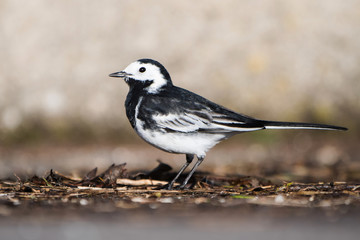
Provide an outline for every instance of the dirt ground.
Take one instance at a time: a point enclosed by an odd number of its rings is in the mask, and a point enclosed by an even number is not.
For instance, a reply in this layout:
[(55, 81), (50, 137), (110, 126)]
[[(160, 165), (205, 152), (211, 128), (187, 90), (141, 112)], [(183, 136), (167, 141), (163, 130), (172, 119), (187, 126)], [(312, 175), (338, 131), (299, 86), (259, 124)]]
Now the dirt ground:
[[(357, 239), (360, 233), (358, 226), (360, 218), (360, 188), (358, 155), (354, 144), (351, 149), (341, 148), (336, 145), (325, 144), (314, 147), (318, 153), (311, 149), (301, 154), (290, 146), (281, 146), (282, 151), (276, 150), (259, 155), (259, 147), (246, 147), (253, 150), (258, 159), (262, 156), (264, 161), (243, 162), (238, 167), (225, 159), (235, 159), (239, 151), (245, 156), (254, 156), (243, 149), (237, 150), (219, 149), (212, 152), (213, 159), (219, 159), (220, 155), (223, 161), (217, 165), (211, 165), (218, 162), (211, 159), (196, 173), (185, 190), (165, 190), (161, 188), (176, 174), (178, 166), (170, 166), (174, 161), (155, 161), (157, 158), (147, 152), (136, 151), (129, 146), (124, 153), (117, 148), (113, 151), (108, 166), (96, 168), (98, 162), (86, 162), (92, 156), (96, 156), (102, 161), (110, 156), (102, 154), (113, 148), (87, 147), (82, 149), (42, 148), (0, 151), (3, 160), (3, 166), (17, 170), (0, 178), (0, 239), (95, 239), (104, 238), (135, 239), (160, 239), (164, 238), (179, 239), (193, 238), (200, 239), (314, 239)], [(152, 169), (145, 162), (141, 162), (145, 170), (136, 170), (131, 166), (137, 161), (110, 163), (119, 151), (129, 159), (132, 153), (139, 159), (151, 158)], [(16, 166), (41, 166), (40, 170), (35, 168), (23, 173)], [(294, 159), (293, 155), (299, 157), (293, 161), (284, 161), (284, 159)], [(53, 162), (46, 161), (51, 155)], [(242, 174), (236, 174), (241, 168)], [(229, 164), (228, 168), (220, 167)], [(333, 159), (327, 162), (323, 159)]]
[(45, 176), (34, 176), (28, 179), (6, 180), (0, 181), (0, 217), (1, 239), (94, 239), (117, 236), (121, 239), (137, 239), (141, 238), (154, 239), (163, 238), (182, 239), (186, 237), (202, 239), (217, 239), (224, 237), (231, 239), (257, 239), (261, 238), (274, 239), (302, 239), (306, 238), (327, 239), (356, 239), (360, 232), (357, 226), (360, 219), (360, 183), (328, 182), (306, 183), (290, 182), (274, 183), (266, 179), (247, 176), (216, 176), (206, 173), (198, 172), (186, 190), (165, 190), (161, 189), (174, 174), (168, 165), (160, 162), (156, 168), (149, 172), (127, 172), (125, 164), (113, 165), (103, 172), (98, 174), (96, 169), (91, 170), (82, 178), (69, 177), (52, 170)]

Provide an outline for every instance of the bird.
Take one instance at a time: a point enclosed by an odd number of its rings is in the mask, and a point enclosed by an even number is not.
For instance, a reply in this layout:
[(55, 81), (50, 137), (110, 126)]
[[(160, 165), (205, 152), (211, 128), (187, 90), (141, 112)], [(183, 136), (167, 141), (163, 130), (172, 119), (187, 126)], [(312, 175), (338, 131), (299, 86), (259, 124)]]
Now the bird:
[(348, 130), (344, 127), (322, 124), (295, 122), (285, 122), (261, 120), (238, 113), (211, 101), (197, 94), (174, 85), (169, 73), (163, 65), (157, 61), (149, 58), (143, 58), (129, 64), (124, 70), (109, 74), (110, 77), (123, 78), (129, 87), (125, 102), (126, 114), (132, 127), (139, 136), (148, 143), (166, 152), (186, 155), (186, 161), (174, 178), (164, 188), (171, 190), (179, 177), (192, 162), (196, 155), (197, 160), (181, 185), (180, 189), (186, 188), (187, 183), (204, 159), (208, 151), (218, 143), (239, 133), (253, 131), (269, 129), (299, 129)]

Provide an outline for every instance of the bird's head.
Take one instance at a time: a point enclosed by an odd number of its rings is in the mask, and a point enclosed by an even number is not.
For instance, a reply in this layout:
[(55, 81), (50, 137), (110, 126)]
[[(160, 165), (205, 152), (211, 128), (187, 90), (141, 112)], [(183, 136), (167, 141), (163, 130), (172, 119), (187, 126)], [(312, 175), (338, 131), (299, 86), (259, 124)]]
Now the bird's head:
[(117, 77), (124, 78), (125, 82), (131, 87), (135, 85), (142, 86), (144, 90), (145, 90), (149, 93), (157, 93), (167, 86), (171, 86), (172, 82), (169, 74), (162, 64), (154, 60), (150, 59), (141, 59), (134, 62), (129, 65), (122, 71), (113, 73), (108, 76), (113, 77)]

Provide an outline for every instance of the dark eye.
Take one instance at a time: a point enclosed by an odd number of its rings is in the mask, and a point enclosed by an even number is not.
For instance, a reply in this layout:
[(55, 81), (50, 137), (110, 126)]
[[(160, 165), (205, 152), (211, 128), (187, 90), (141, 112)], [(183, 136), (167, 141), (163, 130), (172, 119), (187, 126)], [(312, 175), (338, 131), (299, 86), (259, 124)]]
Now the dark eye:
[(146, 69), (145, 67), (141, 67), (139, 70), (139, 72), (143, 73), (144, 71), (145, 73)]

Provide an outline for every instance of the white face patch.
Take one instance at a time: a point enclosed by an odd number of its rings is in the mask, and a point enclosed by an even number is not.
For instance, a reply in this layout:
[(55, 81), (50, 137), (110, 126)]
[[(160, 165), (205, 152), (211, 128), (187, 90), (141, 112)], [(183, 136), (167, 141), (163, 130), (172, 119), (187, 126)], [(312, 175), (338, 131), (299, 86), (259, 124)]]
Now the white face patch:
[(134, 79), (137, 81), (149, 81), (147, 80), (153, 81), (153, 82), (147, 89), (149, 93), (157, 93), (161, 87), (167, 84), (167, 80), (165, 79), (163, 75), (160, 71), (159, 67), (149, 63), (142, 63), (138, 61), (136, 61), (127, 66), (124, 70), (125, 73), (131, 74), (130, 78)]

